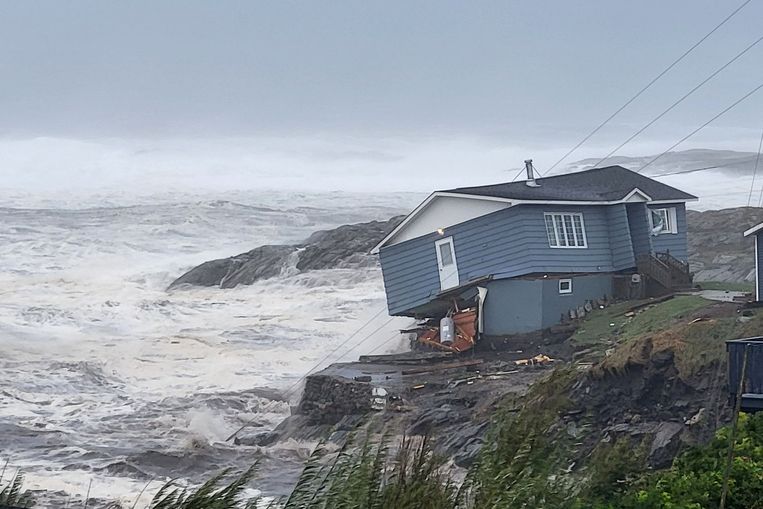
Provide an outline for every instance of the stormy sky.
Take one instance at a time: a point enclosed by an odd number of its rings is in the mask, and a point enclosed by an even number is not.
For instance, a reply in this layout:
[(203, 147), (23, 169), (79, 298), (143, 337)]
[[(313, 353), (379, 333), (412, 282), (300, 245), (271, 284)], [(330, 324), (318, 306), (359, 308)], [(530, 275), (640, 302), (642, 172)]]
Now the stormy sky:
[[(7, 1), (0, 5), (0, 187), (94, 185), (93, 179), (115, 185), (147, 175), (210, 181), (251, 179), (278, 186), (285, 175), (298, 183), (337, 167), (328, 187), (363, 188), (364, 177), (384, 175), (389, 189), (424, 188), (433, 175), (458, 184), (478, 169), (483, 178), (493, 180), (531, 156), (545, 168), (743, 2), (720, 2), (708, 0), (619, 2), (433, 1), (346, 2), (160, 1)], [(568, 160), (601, 156), (760, 36), (763, 1), (754, 0)], [(657, 154), (763, 81), (763, 46), (762, 42), (617, 154), (627, 155)], [(745, 101), (680, 148), (703, 147), (755, 151), (763, 122), (763, 90)], [(410, 185), (411, 171), (427, 177)]]

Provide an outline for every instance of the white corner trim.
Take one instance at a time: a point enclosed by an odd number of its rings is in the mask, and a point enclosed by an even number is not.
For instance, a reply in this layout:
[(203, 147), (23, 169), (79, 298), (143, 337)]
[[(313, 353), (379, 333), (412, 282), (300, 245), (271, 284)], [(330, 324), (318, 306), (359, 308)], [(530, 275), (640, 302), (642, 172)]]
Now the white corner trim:
[(422, 210), (434, 199), (437, 194), (436, 192), (432, 193), (410, 213), (406, 216), (400, 224), (396, 227), (375, 246), (370, 252), (372, 254), (378, 254), (379, 250), (383, 246), (401, 230)]
[(653, 200), (648, 203), (654, 205), (669, 204), (682, 203), (695, 202), (699, 200), (697, 196), (692, 198), (681, 199), (659, 200)]
[(761, 223), (757, 225), (750, 228), (743, 233), (743, 236), (746, 237), (750, 235), (754, 234), (763, 229), (763, 223)]
[(666, 210), (668, 210), (668, 214), (670, 218), (670, 234), (678, 234), (678, 230), (677, 211), (675, 207), (670, 207)]
[(432, 194), (445, 197), (455, 197), (460, 198), (473, 199), (485, 201), (495, 201), (508, 203), (512, 203), (517, 200), (507, 198), (495, 197), (479, 195), (475, 195), (462, 193), (445, 192), (441, 191), (438, 191)]

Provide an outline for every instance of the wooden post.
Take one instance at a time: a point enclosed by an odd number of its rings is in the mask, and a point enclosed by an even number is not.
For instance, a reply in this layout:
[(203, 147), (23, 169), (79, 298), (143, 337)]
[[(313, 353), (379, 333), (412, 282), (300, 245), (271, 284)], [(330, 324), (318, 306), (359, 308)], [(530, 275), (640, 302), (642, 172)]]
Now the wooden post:
[(734, 454), (734, 449), (738, 419), (746, 374), (750, 344), (747, 342), (745, 346), (740, 377), (736, 393), (736, 398), (732, 420), (731, 429), (729, 435), (729, 444), (723, 481), (721, 497), (719, 509), (725, 509), (730, 475)]

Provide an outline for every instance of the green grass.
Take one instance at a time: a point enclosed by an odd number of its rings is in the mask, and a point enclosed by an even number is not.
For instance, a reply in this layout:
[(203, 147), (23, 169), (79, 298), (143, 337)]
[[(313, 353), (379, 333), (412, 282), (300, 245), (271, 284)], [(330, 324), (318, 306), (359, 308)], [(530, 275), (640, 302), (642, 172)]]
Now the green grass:
[(704, 290), (716, 290), (729, 291), (752, 292), (755, 290), (755, 284), (752, 282), (730, 282), (708, 281), (703, 282), (695, 282)]
[(637, 311), (634, 316), (628, 317), (624, 314), (637, 303), (632, 301), (615, 304), (604, 309), (596, 310), (587, 316), (572, 338), (573, 343), (580, 348), (600, 347), (605, 348), (613, 344), (622, 342), (642, 334), (661, 330), (687, 315), (712, 304), (712, 302), (698, 296), (678, 296), (674, 298)]

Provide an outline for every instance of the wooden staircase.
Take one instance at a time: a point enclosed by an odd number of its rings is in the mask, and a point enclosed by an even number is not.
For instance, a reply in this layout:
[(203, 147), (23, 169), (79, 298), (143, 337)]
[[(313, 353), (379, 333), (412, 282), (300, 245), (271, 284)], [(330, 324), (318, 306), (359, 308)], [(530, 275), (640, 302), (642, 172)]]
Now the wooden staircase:
[(693, 274), (690, 272), (688, 263), (682, 261), (672, 256), (668, 251), (664, 253), (651, 253), (639, 255), (636, 260), (638, 272), (658, 284), (666, 290), (670, 292), (692, 289), (693, 279)]

